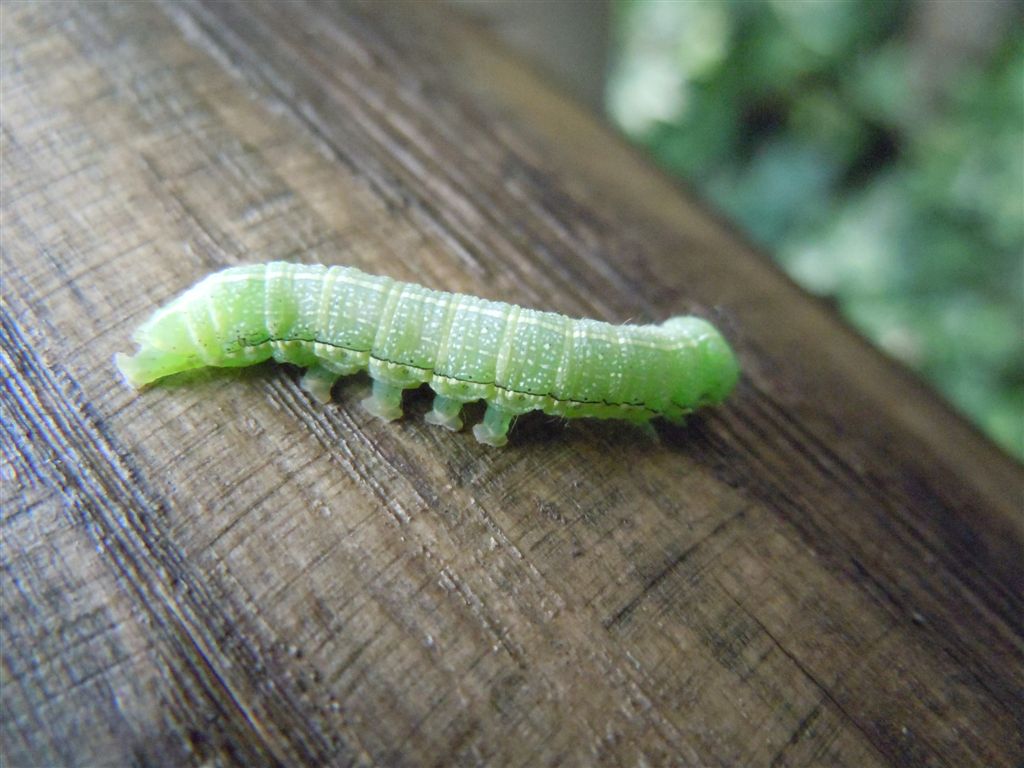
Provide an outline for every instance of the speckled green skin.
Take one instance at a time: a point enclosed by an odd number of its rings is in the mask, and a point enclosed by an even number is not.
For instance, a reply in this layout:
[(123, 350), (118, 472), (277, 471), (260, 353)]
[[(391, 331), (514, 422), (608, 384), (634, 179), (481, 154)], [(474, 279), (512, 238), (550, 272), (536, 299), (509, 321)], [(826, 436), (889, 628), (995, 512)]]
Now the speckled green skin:
[(400, 390), (428, 383), (439, 396), (432, 422), (458, 429), (458, 404), (483, 399), (491, 406), (482, 440), (500, 445), (511, 416), (533, 410), (569, 417), (622, 418), (644, 422), (657, 415), (675, 419), (702, 405), (721, 402), (735, 386), (739, 368), (727, 343), (712, 325), (695, 317), (676, 317), (661, 325), (614, 325), (592, 320), (581, 320), (464, 295), (441, 292), (346, 268), (276, 263), (227, 269), (210, 276), (153, 315), (134, 335), (140, 347), (135, 357), (117, 356), (117, 364), (132, 386), (140, 386), (173, 373), (205, 366), (233, 367), (250, 365), (271, 358), (311, 369), (303, 384), (326, 400), (335, 378), (366, 369), (377, 384), (371, 410), (387, 419), (400, 415)]

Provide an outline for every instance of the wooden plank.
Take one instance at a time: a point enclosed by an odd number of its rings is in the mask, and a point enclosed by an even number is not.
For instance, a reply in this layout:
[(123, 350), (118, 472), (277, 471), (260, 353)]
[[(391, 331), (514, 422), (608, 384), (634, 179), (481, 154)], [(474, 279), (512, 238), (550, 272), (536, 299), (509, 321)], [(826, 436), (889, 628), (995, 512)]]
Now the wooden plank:
[[(473, 28), (427, 4), (212, 3), (4, 4), (2, 8), (3, 454), (2, 757), (5, 765), (322, 764), (1019, 765), (1024, 681), (1022, 470), (928, 393), (912, 376), (879, 355), (594, 120), (553, 92)], [(746, 376), (730, 405), (649, 440), (624, 424), (522, 418), (504, 451), (423, 424), (426, 395), (408, 401), (409, 419), (382, 425), (357, 407), (368, 380), (352, 377), (325, 408), (298, 389), (296, 371), (269, 366), (200, 375), (138, 394), (122, 387), (109, 360), (154, 308), (217, 267), (272, 259), (348, 264), (441, 288), (615, 321), (653, 320), (687, 310), (712, 316), (736, 343)]]

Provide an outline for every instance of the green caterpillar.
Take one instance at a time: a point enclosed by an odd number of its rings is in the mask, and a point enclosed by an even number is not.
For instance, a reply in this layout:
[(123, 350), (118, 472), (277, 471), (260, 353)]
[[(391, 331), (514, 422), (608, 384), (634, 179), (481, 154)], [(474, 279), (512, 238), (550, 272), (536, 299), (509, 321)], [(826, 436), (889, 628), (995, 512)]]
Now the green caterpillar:
[(455, 430), (462, 429), (461, 408), (466, 402), (487, 401), (485, 417), (473, 430), (478, 441), (495, 446), (505, 445), (512, 418), (533, 409), (565, 417), (621, 418), (644, 424), (656, 416), (678, 419), (701, 405), (720, 403), (735, 386), (739, 368), (729, 345), (712, 325), (696, 317), (675, 317), (660, 325), (616, 325), (539, 311), (465, 295), (437, 291), (348, 268), (276, 263), (230, 268), (211, 275), (159, 310), (133, 334), (140, 350), (133, 356), (117, 355), (114, 362), (135, 388), (175, 373), (206, 366), (232, 367), (253, 365), (269, 358), (307, 368), (301, 383), (318, 401), (329, 402), (332, 387), (340, 377), (368, 369), (373, 381), (372, 395), (362, 403), (373, 414), (388, 421), (402, 416), (401, 391), (428, 383), (436, 394), (427, 422)]

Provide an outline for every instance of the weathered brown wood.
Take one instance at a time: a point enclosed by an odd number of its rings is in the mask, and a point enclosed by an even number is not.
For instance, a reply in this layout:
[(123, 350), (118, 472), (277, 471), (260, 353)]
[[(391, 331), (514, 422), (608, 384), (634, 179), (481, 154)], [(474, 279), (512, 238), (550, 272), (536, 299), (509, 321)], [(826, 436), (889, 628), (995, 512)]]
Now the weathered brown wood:
[[(471, 27), (427, 4), (236, 3), (9, 3), (2, 6), (3, 320), (2, 754), (4, 766), (241, 764), (1017, 766), (1024, 760), (1024, 528), (1022, 471), (901, 369), (874, 351), (590, 117), (558, 96)], [(137, 394), (122, 386), (109, 360), (152, 309), (210, 271), (229, 264), (282, 258), (348, 264), (441, 288), (617, 321), (695, 310), (713, 316), (736, 342), (746, 376), (730, 405), (649, 440), (626, 425), (524, 418), (500, 452), (422, 423), (427, 397), (412, 398), (406, 421), (382, 425), (356, 406), (367, 380), (349, 379), (328, 408), (311, 401), (296, 385), (296, 372), (272, 367), (206, 375)]]

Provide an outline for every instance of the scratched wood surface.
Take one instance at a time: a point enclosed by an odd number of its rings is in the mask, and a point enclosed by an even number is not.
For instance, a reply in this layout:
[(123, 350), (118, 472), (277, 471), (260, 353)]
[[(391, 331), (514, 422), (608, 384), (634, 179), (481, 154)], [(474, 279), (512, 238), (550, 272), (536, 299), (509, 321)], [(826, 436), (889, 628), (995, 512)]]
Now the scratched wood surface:
[[(2, 325), (3, 380), (2, 765), (355, 765), (1019, 766), (1024, 758), (1024, 540), (1022, 471), (902, 370), (845, 328), (828, 307), (802, 294), (723, 224), (473, 27), (431, 5), (236, 2), (5, 3), (2, 7)], [(153, 309), (207, 273), (228, 265), (273, 259), (347, 264), (440, 288), (613, 321), (654, 320), (686, 310), (712, 317), (735, 343), (746, 374), (731, 404), (678, 427), (660, 426), (658, 442), (621, 423), (521, 418), (503, 451), (422, 423), (426, 395), (409, 397), (405, 421), (380, 424), (357, 407), (368, 379), (346, 379), (329, 407), (311, 401), (285, 366), (204, 374), (135, 394), (120, 383), (110, 360)]]

